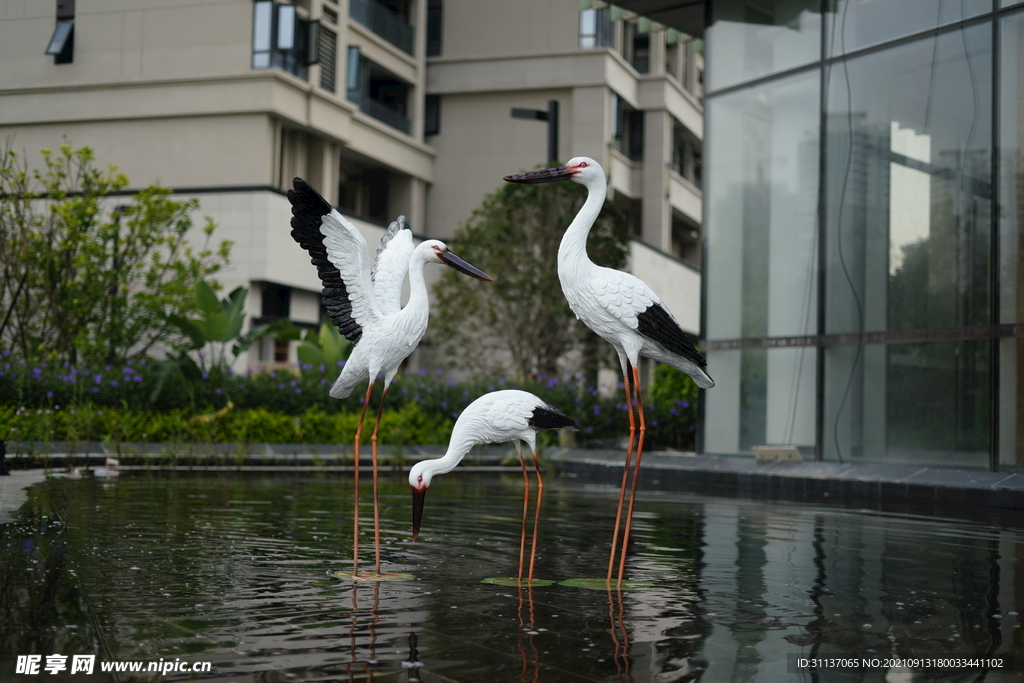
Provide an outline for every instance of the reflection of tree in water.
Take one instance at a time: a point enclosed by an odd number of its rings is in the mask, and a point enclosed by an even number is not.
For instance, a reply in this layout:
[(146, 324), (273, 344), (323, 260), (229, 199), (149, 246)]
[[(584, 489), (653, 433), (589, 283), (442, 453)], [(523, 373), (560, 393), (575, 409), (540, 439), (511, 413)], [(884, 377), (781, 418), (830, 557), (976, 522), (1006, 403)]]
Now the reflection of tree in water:
[(98, 630), (97, 615), (78, 578), (67, 531), (71, 498), (66, 489), (56, 485), (45, 485), (34, 488), (40, 495), (23, 508), (16, 523), (0, 524), (0, 581), (0, 655), (12, 660), (19, 654), (47, 654), (96, 653), (101, 651), (102, 637)]
[[(889, 447), (973, 451), (983, 451), (988, 449), (987, 417), (989, 412), (988, 379), (989, 356), (988, 345), (983, 340), (891, 345), (887, 348), (887, 426)], [(964, 311), (977, 310), (968, 300), (977, 296), (976, 288), (961, 286), (953, 275), (955, 268), (946, 258), (935, 259), (936, 246), (928, 239), (903, 247), (904, 259), (898, 270), (890, 277), (888, 299), (889, 329), (908, 329), (973, 324), (975, 320), (956, 318), (956, 308)], [(968, 304), (957, 305), (958, 298)]]

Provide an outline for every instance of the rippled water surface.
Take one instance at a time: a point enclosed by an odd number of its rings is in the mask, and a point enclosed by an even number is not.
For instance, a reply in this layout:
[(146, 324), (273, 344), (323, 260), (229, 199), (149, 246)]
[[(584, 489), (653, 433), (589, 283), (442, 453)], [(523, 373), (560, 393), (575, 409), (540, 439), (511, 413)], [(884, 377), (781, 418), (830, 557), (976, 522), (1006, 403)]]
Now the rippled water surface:
[[(453, 474), (435, 481), (427, 497), (422, 537), (411, 543), (410, 495), (402, 476), (384, 478), (384, 570), (413, 573), (413, 581), (355, 585), (328, 576), (328, 572), (351, 570), (351, 482), (345, 475), (124, 473), (106, 480), (54, 480), (34, 486), (15, 523), (0, 524), (0, 681), (32, 679), (14, 674), (17, 654), (96, 654), (97, 662), (118, 660), (212, 662), (212, 672), (197, 677), (205, 681), (659, 681), (1022, 681), (1024, 670), (886, 667), (812, 672), (794, 669), (794, 657), (1011, 656), (1024, 650), (1020, 614), (1024, 601), (1024, 532), (981, 524), (684, 494), (640, 494), (627, 568), (628, 578), (652, 584), (650, 588), (616, 594), (559, 585), (528, 590), (483, 583), (486, 578), (515, 576), (523, 488), (520, 476)], [(617, 490), (549, 477), (544, 498), (536, 576), (557, 581), (604, 576)], [(180, 680), (187, 674), (101, 674), (41, 674), (37, 680)], [(361, 570), (373, 563), (368, 488), (364, 494)]]

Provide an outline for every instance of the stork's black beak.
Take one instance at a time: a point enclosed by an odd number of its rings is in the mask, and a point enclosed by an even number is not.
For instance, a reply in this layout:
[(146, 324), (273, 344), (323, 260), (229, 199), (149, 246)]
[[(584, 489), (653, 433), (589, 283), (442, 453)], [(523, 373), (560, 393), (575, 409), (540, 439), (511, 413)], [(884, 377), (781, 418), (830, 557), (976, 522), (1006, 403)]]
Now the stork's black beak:
[(413, 529), (412, 540), (415, 541), (417, 540), (421, 523), (425, 497), (427, 488), (423, 487), (422, 489), (412, 488), (413, 504)]
[(539, 170), (520, 174), (504, 176), (503, 180), (510, 182), (528, 184), (545, 183), (571, 179), (572, 173), (568, 167), (563, 166)]
[(460, 272), (475, 278), (486, 281), (493, 281), (493, 278), (481, 270), (470, 264), (449, 250), (446, 250), (439, 255), (445, 264)]

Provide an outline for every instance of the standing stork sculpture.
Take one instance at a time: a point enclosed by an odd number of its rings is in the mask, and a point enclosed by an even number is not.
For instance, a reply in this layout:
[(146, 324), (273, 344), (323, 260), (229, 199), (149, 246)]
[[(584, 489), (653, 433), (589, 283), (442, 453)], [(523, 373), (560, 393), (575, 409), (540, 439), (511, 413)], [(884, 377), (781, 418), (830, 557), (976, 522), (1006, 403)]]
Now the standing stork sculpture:
[(443, 457), (418, 462), (410, 469), (409, 480), (413, 497), (413, 541), (418, 537), (426, 493), (433, 477), (453, 471), (474, 445), (512, 441), (518, 453), (524, 479), (524, 500), (517, 583), (522, 584), (527, 517), (530, 483), (520, 442), (524, 442), (531, 448), (538, 489), (527, 584), (532, 586), (537, 544), (537, 535), (543, 486), (536, 448), (536, 433), (542, 429), (578, 429), (578, 423), (547, 402), (528, 392), (513, 389), (496, 391), (481, 396), (468, 405), (458, 418), (452, 432), (448, 449)]
[[(567, 180), (582, 184), (588, 189), (587, 199), (563, 236), (558, 251), (558, 274), (564, 295), (576, 317), (615, 348), (622, 367), (630, 432), (606, 580), (611, 585), (616, 550), (634, 439), (637, 443), (635, 467), (623, 535), (617, 585), (622, 583), (637, 483), (646, 427), (638, 367), (639, 357), (648, 357), (683, 371), (702, 389), (713, 387), (715, 383), (705, 371), (706, 362), (658, 296), (640, 279), (630, 274), (594, 264), (586, 254), (587, 237), (605, 201), (607, 188), (605, 172), (597, 162), (587, 157), (575, 157), (563, 166), (503, 177), (505, 181), (520, 183), (542, 183)], [(633, 392), (637, 403), (637, 419), (633, 411)]]
[[(332, 398), (347, 398), (357, 384), (369, 380), (354, 440), (355, 489), (353, 578), (381, 578), (377, 445), (378, 430), (388, 388), (402, 363), (421, 341), (428, 325), (429, 305), (423, 269), (427, 263), (441, 263), (480, 280), (493, 281), (490, 276), (458, 257), (440, 240), (428, 240), (415, 247), (406, 217), (400, 216), (381, 239), (372, 273), (370, 267), (366, 242), (357, 228), (336, 210), (304, 180), (296, 178), (288, 196), (292, 206), (291, 235), (309, 254), (323, 285), (323, 299), (331, 320), (355, 348), (329, 392)], [(362, 428), (375, 380), (380, 374), (384, 374), (384, 385), (371, 439), (374, 510), (375, 576), (360, 576), (358, 572), (359, 506), (359, 455)], [(410, 281), (410, 296), (406, 306), (401, 308), (402, 287), (407, 273)]]

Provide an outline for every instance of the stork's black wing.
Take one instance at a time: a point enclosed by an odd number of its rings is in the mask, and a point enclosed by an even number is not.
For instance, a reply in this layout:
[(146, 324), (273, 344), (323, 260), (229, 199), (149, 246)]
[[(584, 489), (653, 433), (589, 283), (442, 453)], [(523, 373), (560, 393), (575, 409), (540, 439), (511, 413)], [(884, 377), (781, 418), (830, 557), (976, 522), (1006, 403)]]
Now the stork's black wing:
[(696, 364), (702, 368), (706, 367), (706, 360), (697, 350), (693, 343), (682, 330), (679, 325), (661, 303), (655, 301), (645, 310), (637, 315), (638, 333), (658, 343), (667, 350)]
[(378, 316), (372, 293), (366, 243), (358, 229), (349, 222), (306, 182), (300, 178), (294, 178), (294, 188), (287, 193), (292, 206), (291, 235), (310, 255), (312, 264), (316, 266), (323, 286), (323, 297), (329, 316), (342, 335), (355, 344), (361, 339), (363, 328)]

